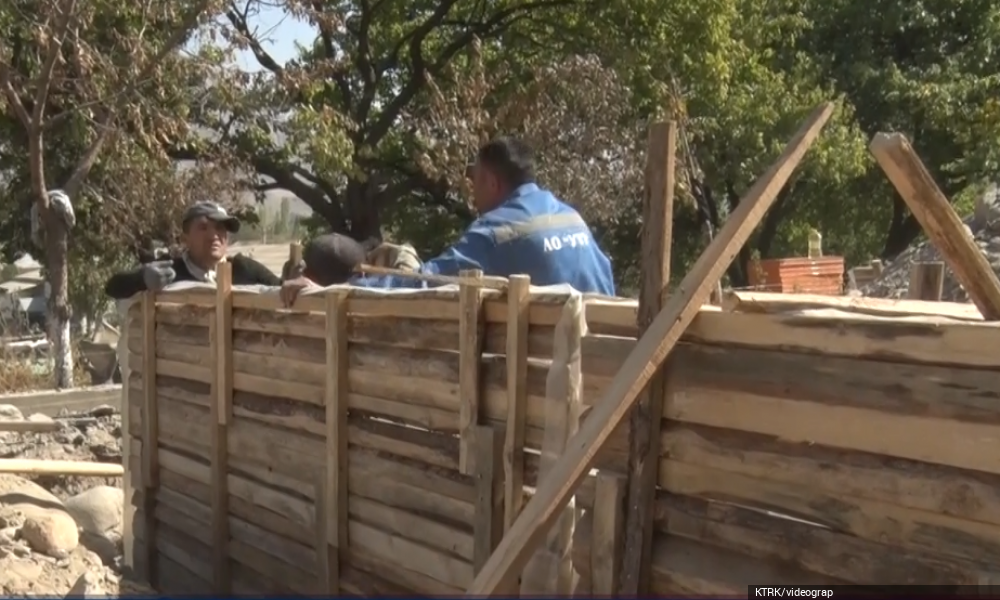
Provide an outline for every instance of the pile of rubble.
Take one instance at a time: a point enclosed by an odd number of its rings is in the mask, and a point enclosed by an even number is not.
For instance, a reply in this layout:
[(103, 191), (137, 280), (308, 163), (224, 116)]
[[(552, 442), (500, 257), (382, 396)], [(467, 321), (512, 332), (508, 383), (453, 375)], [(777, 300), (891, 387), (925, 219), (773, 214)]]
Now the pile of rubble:
[[(877, 279), (860, 290), (862, 295), (870, 297), (893, 298), (906, 298), (908, 291), (911, 265), (916, 262), (943, 261), (940, 252), (928, 240), (910, 247), (884, 268), (881, 274)], [(993, 185), (977, 202), (973, 214), (963, 220), (967, 229), (995, 272), (1000, 273), (1000, 187)], [(942, 300), (954, 302), (968, 302), (969, 298), (963, 288), (955, 279), (950, 270), (946, 268), (943, 289)]]
[[(61, 476), (22, 476), (0, 473), (0, 594), (9, 597), (46, 596), (67, 596), (81, 597), (150, 594), (147, 590), (122, 580), (123, 492), (119, 478)], [(0, 433), (0, 457), (21, 458), (111, 462), (121, 463), (121, 416), (111, 407), (100, 407), (86, 414), (57, 416), (60, 430), (50, 433)], [(21, 411), (10, 405), (0, 405), (0, 420), (22, 420)], [(28, 415), (27, 420), (48, 420), (47, 415)]]

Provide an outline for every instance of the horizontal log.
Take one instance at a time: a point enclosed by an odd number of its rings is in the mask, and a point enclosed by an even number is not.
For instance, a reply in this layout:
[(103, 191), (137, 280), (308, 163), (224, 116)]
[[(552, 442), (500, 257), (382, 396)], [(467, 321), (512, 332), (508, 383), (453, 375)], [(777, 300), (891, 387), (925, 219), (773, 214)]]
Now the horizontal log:
[(825, 296), (805, 294), (788, 294), (761, 292), (738, 291), (730, 290), (725, 293), (722, 305), (724, 310), (732, 312), (763, 313), (776, 313), (823, 309), (834, 309), (862, 315), (885, 317), (901, 317), (920, 316), (945, 317), (974, 322), (982, 322), (983, 318), (976, 306), (970, 303), (936, 302), (905, 299), (901, 300), (874, 298)]
[(38, 459), (23, 459), (5, 458), (0, 460), (0, 473), (40, 475), (64, 475), (110, 477), (120, 477), (124, 475), (124, 469), (122, 465), (105, 463), (60, 460)]
[(427, 468), (395, 460), (359, 449), (350, 451), (348, 492), (388, 506), (410, 511), (444, 524), (470, 531), (474, 520), (474, 497), (475, 489), (471, 484), (465, 484)]
[(414, 572), (423, 574), (450, 587), (466, 588), (472, 583), (473, 571), (471, 563), (433, 550), (425, 546), (391, 534), (356, 520), (351, 520), (348, 524), (350, 545), (363, 552), (380, 557), (388, 563)]
[(37, 421), (19, 420), (17, 421), (0, 421), (0, 432), (48, 432), (59, 431), (61, 428), (61, 424), (55, 421)]
[[(971, 585), (978, 583), (978, 572), (941, 558), (936, 553), (906, 552), (881, 544), (799, 521), (773, 516), (761, 511), (733, 504), (658, 492), (655, 503), (655, 522), (658, 530), (669, 534), (668, 540), (694, 539), (772, 564), (786, 564), (842, 581), (866, 585)], [(757, 580), (783, 584), (794, 583), (777, 577), (764, 577), (761, 572)]]
[(7, 404), (15, 406), (24, 414), (31, 414), (38, 413), (53, 417), (58, 416), (64, 409), (71, 414), (83, 413), (104, 405), (110, 405), (120, 409), (122, 390), (121, 384), (115, 384), (62, 390), (51, 390), (10, 394), (0, 394), (0, 404)]
[[(993, 323), (951, 322), (924, 317), (886, 318), (840, 313), (832, 315), (809, 315), (730, 313), (703, 309), (682, 338), (683, 343), (733, 346), (816, 355), (849, 357), (888, 362), (912, 363), (994, 369), (1000, 367), (1000, 355), (981, 351), (986, 347), (993, 347), (1000, 343), (1000, 326)], [(583, 359), (585, 364), (599, 356), (605, 363), (602, 373), (615, 372), (627, 355), (627, 348), (634, 345), (634, 340), (609, 336), (592, 336), (598, 339), (584, 339)], [(584, 367), (585, 373), (592, 374), (591, 367)], [(679, 352), (684, 348), (682, 343), (674, 352)]]
[(918, 365), (841, 357), (810, 355), (743, 348), (727, 348), (685, 344), (671, 358), (676, 366), (675, 387), (682, 390), (689, 387), (709, 388), (729, 392), (745, 391), (764, 396), (809, 401), (835, 406), (848, 406), (906, 415), (942, 419), (954, 419), (977, 423), (1000, 423), (1000, 388), (995, 371), (930, 365)]
[[(769, 585), (831, 585), (845, 582), (786, 563), (764, 560), (730, 549), (715, 547), (695, 539), (683, 537), (669, 537), (655, 534), (650, 557), (650, 592), (656, 596), (673, 596), (745, 597), (748, 586), (765, 582)], [(574, 534), (572, 552), (574, 567), (581, 575), (581, 584), (584, 589), (590, 588), (590, 562), (593, 522), (593, 515), (586, 513), (578, 523)]]
[(805, 442), (991, 473), (1000, 473), (1000, 440), (994, 425), (925, 417), (898, 415), (875, 410), (764, 396), (751, 392), (740, 392), (688, 386), (668, 397), (664, 414), (665, 418), (691, 423), (758, 433), (798, 442)]
[[(377, 585), (380, 579), (386, 581), (395, 589), (407, 590), (410, 594), (414, 593), (425, 596), (451, 596), (458, 597), (463, 594), (464, 588), (449, 585), (418, 572), (406, 568), (399, 564), (391, 562), (388, 558), (365, 551), (352, 544), (345, 552), (347, 564), (352, 568), (369, 576), (368, 581)], [(384, 585), (377, 589), (384, 589)]]
[[(325, 313), (266, 312), (249, 309), (235, 309), (233, 321), (233, 337), (234, 349), (267, 354), (274, 346), (283, 344), (307, 347), (311, 340), (325, 340)], [(421, 350), (458, 350), (458, 321), (399, 318), (377, 318), (353, 316), (348, 319), (348, 336), (351, 343), (388, 345)], [(212, 309), (174, 305), (159, 305), (157, 313), (157, 341), (178, 341), (208, 346), (208, 328)], [(552, 357), (554, 327), (537, 325), (529, 329), (529, 355), (544, 358)], [(489, 323), (486, 327), (484, 351), (490, 353), (504, 353), (506, 345), (506, 324)], [(133, 353), (141, 350), (141, 323), (133, 322), (129, 332)], [(282, 341), (287, 337), (302, 338), (291, 342)], [(172, 334), (175, 328), (185, 328), (178, 334)], [(313, 348), (321, 349), (323, 344), (315, 342)], [(323, 356), (321, 350), (312, 355)]]
[(760, 506), (810, 521), (881, 544), (927, 553), (945, 555), (971, 562), (1000, 562), (1000, 476), (838, 449), (730, 430), (671, 423), (662, 439), (663, 459), (659, 478), (664, 489), (681, 494), (721, 498), (748, 505)]
[[(315, 493), (311, 486), (300, 486), (294, 491), (280, 490), (237, 472), (231, 472), (227, 478), (230, 495), (230, 509), (234, 515), (280, 533), (284, 531), (287, 536), (304, 543), (312, 543), (315, 537), (315, 514), (312, 502)], [(195, 493), (199, 494), (198, 500), (204, 502), (211, 482), (209, 463), (193, 459), (171, 450), (160, 447), (157, 452), (162, 482), (170, 478), (172, 488), (181, 491), (181, 485), (193, 498)], [(269, 526), (268, 522), (256, 518), (268, 515), (268, 511), (284, 518), (269, 520), (276, 525)], [(133, 457), (141, 456), (141, 443), (136, 440), (133, 444)], [(304, 532), (301, 536), (295, 532)]]
[(442, 524), (433, 520), (424, 518), (407, 510), (391, 507), (353, 494), (349, 499), (349, 517), (396, 536), (468, 562), (472, 561), (473, 541), (471, 532)]

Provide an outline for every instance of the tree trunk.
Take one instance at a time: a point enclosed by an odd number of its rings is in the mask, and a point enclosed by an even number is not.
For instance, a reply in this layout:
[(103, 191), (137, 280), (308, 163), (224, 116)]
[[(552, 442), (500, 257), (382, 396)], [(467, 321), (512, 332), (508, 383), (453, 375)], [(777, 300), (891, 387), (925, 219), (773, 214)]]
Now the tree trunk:
[(346, 190), (346, 207), (350, 222), (350, 236), (356, 240), (363, 241), (374, 239), (382, 240), (380, 206), (372, 193), (368, 184), (356, 181), (349, 181)]
[(71, 312), (68, 300), (68, 232), (65, 224), (56, 211), (49, 209), (45, 215), (45, 246), (48, 277), (50, 288), (47, 310), (47, 324), (51, 353), (54, 360), (53, 376), (56, 388), (72, 388), (74, 384), (73, 379), (73, 361), (71, 339)]

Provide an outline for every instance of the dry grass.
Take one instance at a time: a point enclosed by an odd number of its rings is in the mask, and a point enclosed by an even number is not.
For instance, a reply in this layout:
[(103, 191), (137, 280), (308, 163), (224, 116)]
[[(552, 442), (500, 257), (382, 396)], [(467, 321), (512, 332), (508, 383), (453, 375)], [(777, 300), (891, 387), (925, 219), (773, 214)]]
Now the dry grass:
[[(36, 360), (21, 353), (0, 349), (0, 393), (12, 393), (54, 389), (54, 383), (51, 365), (42, 360)], [(77, 363), (74, 370), (74, 381), (77, 385), (90, 383), (90, 377), (84, 369)], [(78, 349), (74, 348), (74, 358), (79, 356)]]

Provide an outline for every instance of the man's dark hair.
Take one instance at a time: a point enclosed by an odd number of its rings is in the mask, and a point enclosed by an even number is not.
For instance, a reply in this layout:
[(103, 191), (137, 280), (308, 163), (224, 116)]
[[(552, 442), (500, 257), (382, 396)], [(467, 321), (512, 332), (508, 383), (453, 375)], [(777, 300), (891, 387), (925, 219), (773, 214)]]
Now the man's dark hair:
[(501, 137), (493, 140), (480, 148), (477, 154), (477, 161), (492, 170), (504, 183), (514, 188), (527, 183), (533, 183), (535, 180), (533, 151), (527, 144), (513, 137)]
[(310, 241), (303, 249), (302, 257), (305, 264), (305, 276), (322, 286), (328, 286), (346, 282), (353, 275), (355, 267), (365, 261), (366, 252), (362, 244), (347, 236), (334, 233), (319, 236)]

